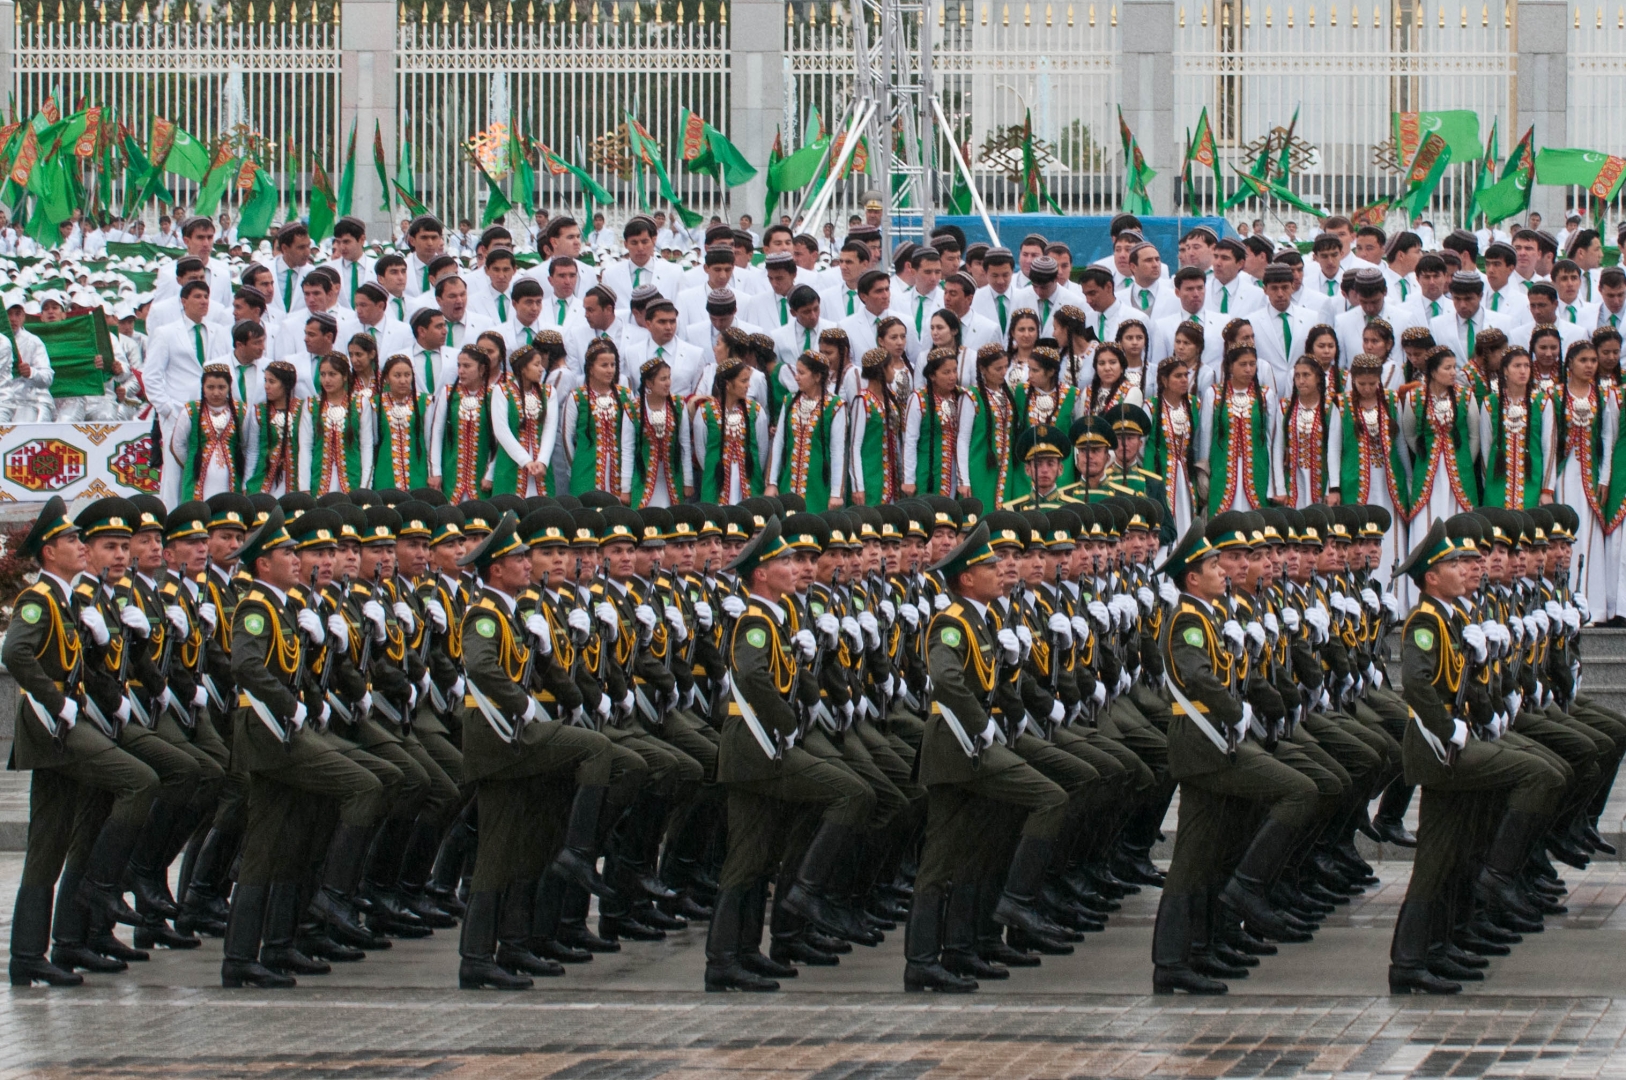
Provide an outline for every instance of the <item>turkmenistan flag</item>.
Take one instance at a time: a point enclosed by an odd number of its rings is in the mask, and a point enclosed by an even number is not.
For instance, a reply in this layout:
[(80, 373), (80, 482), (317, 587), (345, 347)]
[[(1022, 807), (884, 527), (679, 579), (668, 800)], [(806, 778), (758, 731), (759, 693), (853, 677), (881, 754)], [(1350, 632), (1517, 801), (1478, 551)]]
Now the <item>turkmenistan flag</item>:
[(228, 186), (236, 177), (238, 172), (238, 162), (227, 140), (222, 139), (217, 149), (209, 172), (198, 193), (193, 212), (198, 215), (213, 216), (217, 211), (220, 200)]
[(1626, 177), (1626, 159), (1599, 151), (1543, 148), (1536, 157), (1536, 173), (1539, 184), (1555, 186), (1577, 186), (1586, 188), (1591, 197), (1594, 219), (1601, 231), (1604, 207), (1617, 193)]
[(757, 171), (731, 141), (701, 117), (685, 108), (680, 111), (680, 128), (682, 140), (681, 158), (686, 171), (713, 173), (728, 187), (739, 186), (753, 179)]
[(319, 243), (331, 236), (336, 214), (337, 201), (330, 178), (316, 155), (310, 154), (312, 171), (309, 216), (309, 233), (313, 243)]
[(356, 153), (356, 123), (354, 119), (348, 142), (348, 148), (341, 174), (337, 194), (337, 212), (339, 216), (347, 216), (353, 213), (353, 200), (355, 177)]
[(480, 162), (477, 156), (472, 156), (471, 160), (482, 178), (487, 192), (487, 202), (481, 218), (481, 229), (489, 226), (499, 217), (513, 209), (513, 204)]
[(1153, 207), (1147, 192), (1147, 184), (1156, 176), (1156, 172), (1147, 165), (1138, 143), (1124, 120), (1120, 105), (1118, 115), (1125, 162), (1125, 195), (1123, 201), (1123, 212), (1138, 215), (1149, 215), (1153, 213)]
[[(1037, 213), (1047, 204), (1053, 212), (1060, 214), (1061, 210), (1047, 191), (1037, 162), (1031, 127), (1031, 110), (1025, 113), (1022, 146), (1022, 189), (1020, 210), (1025, 213)], [(1128, 211), (1138, 213), (1142, 211)]]
[(183, 129), (175, 126), (172, 144), (164, 162), (165, 169), (201, 184), (206, 178), (212, 158), (208, 147)]
[(245, 161), (236, 182), (239, 189), (248, 193), (240, 208), (238, 227), (240, 236), (252, 238), (261, 238), (269, 235), (271, 223), (278, 205), (278, 195), (276, 187), (267, 172), (254, 161)]
[[(86, 314), (52, 323), (30, 323), (28, 328), (44, 345), (53, 370), (52, 397), (93, 396), (105, 393), (105, 382), (116, 358), (106, 320), (99, 315)], [(98, 368), (98, 358), (104, 366)]]
[(1514, 148), (1497, 182), (1483, 189), (1478, 195), (1478, 207), (1489, 223), (1493, 224), (1522, 213), (1528, 208), (1536, 175), (1532, 125)]
[(1449, 110), (1432, 112), (1392, 112), (1392, 126), (1398, 160), (1404, 162), (1412, 160), (1421, 148), (1423, 141), (1431, 134), (1439, 134), (1451, 151), (1451, 160), (1459, 162), (1478, 160), (1483, 150), (1479, 142), (1479, 119), (1473, 110)]
[(1481, 196), (1495, 181), (1495, 172), (1499, 155), (1499, 119), (1493, 119), (1493, 124), (1476, 177), (1473, 197), (1462, 222), (1464, 228), (1471, 228), (1475, 217), (1481, 212), (1480, 203)]
[(1423, 141), (1405, 173), (1405, 186), (1396, 204), (1406, 212), (1408, 219), (1421, 214), (1443, 178), (1444, 173), (1452, 158), (1452, 151), (1444, 138), (1437, 133), (1430, 133)]
[[(1326, 216), (1324, 211), (1303, 200), (1284, 185), (1249, 173), (1245, 173), (1233, 167), (1233, 171), (1239, 179), (1240, 183), (1237, 194), (1244, 198), (1255, 196), (1262, 198), (1272, 198), (1285, 203), (1301, 211), (1312, 215), (1319, 219)], [(1241, 201), (1234, 196), (1232, 202)]]
[[(678, 198), (662, 159), (662, 148), (631, 114), (627, 112), (626, 119), (630, 148), (636, 169), (649, 168), (657, 176), (662, 197), (669, 202), (688, 228), (694, 228), (704, 220), (702, 215), (691, 210)], [(639, 187), (641, 199), (644, 194), (641, 181)]]
[(591, 220), (593, 205), (610, 205), (614, 203), (614, 196), (604, 188), (588, 173), (581, 167), (571, 164), (544, 145), (539, 145), (541, 162), (551, 175), (557, 176), (569, 174), (575, 177), (580, 185), (587, 203), (587, 218)]
[(392, 208), (390, 192), (391, 190), (386, 168), (380, 122), (375, 119), (375, 130), (373, 140), (373, 157), (381, 194), (381, 200), (380, 211), (389, 214)]

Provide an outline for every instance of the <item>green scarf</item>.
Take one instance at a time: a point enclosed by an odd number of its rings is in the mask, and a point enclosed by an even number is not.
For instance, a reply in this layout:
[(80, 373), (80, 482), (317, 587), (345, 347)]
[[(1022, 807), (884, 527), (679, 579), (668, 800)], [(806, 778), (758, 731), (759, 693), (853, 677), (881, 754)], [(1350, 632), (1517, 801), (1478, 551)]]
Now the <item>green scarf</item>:
[(796, 404), (801, 394), (787, 400), (780, 422), (783, 439), (781, 468), (776, 483), (779, 491), (803, 494), (808, 513), (821, 513), (828, 509), (833, 483), (838, 484), (842, 478), (830, 475), (833, 463), (830, 447), (833, 436), (832, 427), (844, 404), (839, 396), (831, 395), (824, 398), (824, 406), (814, 417), (809, 439), (807, 468), (802, 491), (798, 492), (793, 480), (793, 461), (797, 438), (794, 416)]
[[(1235, 490), (1227, 503), (1227, 489), (1231, 487), (1234, 464), (1230, 459), (1230, 417), (1227, 403), (1229, 387), (1215, 386), (1215, 393), (1212, 442), (1210, 448), (1209, 517), (1226, 509), (1235, 501)], [(1251, 395), (1249, 413), (1248, 463), (1254, 494), (1260, 506), (1266, 505), (1269, 498), (1270, 462), (1264, 401), (1259, 395)], [(1240, 486), (1245, 478), (1237, 474), (1234, 482)]]
[[(997, 388), (991, 393), (979, 386), (971, 390), (975, 410), (973, 416), (967, 467), (969, 475), (962, 481), (971, 487), (973, 497), (978, 498), (986, 509), (995, 509), (1016, 496), (1014, 490), (1017, 470), (1010, 466), (1016, 437), (1016, 409), (1014, 405), (1006, 434), (1007, 441), (1003, 461), (999, 460), (995, 429), (994, 396), (998, 394)], [(1005, 474), (1001, 483), (1001, 469)]]
[(373, 476), (375, 488), (409, 490), (425, 486), (428, 473), (428, 448), (418, 442), (426, 428), (423, 419), (432, 409), (432, 400), (428, 394), (418, 394), (414, 400), (408, 449), (408, 477), (395, 476), (393, 430), (384, 411), (387, 407), (388, 395), (376, 400), (374, 405), (378, 433)]

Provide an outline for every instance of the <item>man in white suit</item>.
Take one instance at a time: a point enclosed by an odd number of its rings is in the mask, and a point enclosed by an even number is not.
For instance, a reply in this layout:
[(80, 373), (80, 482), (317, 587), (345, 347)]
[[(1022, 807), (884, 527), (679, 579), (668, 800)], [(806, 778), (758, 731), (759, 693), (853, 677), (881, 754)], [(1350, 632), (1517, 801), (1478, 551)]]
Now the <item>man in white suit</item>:
[[(723, 333), (732, 328), (748, 335), (765, 332), (761, 328), (738, 317), (738, 301), (736, 295), (730, 288), (713, 289), (706, 298), (703, 316), (684, 327), (681, 337), (710, 357)], [(648, 322), (648, 307), (644, 317)]]
[(1205, 308), (1207, 278), (1201, 269), (1189, 266), (1177, 271), (1171, 280), (1178, 306), (1177, 313), (1156, 320), (1152, 332), (1151, 355), (1161, 358), (1172, 357), (1175, 331), (1181, 323), (1191, 323), (1203, 331), (1204, 341), (1201, 359), (1202, 372), (1217, 373), (1222, 357), (1224, 324), (1231, 316), (1211, 315)]
[[(1017, 285), (1014, 278), (1015, 258), (1008, 248), (996, 247), (988, 250), (983, 257), (983, 268), (988, 283), (978, 290), (973, 302), (973, 310), (999, 326), (1002, 344), (1008, 339), (1010, 316), (1019, 308), (1032, 306), (1032, 295), (1030, 291)], [(1111, 276), (1108, 272), (1108, 281), (1110, 286)]]
[(1309, 331), (1318, 321), (1314, 312), (1293, 302), (1293, 272), (1290, 266), (1273, 262), (1264, 268), (1262, 282), (1266, 305), (1248, 317), (1254, 328), (1254, 339), (1260, 365), (1261, 382), (1269, 372), (1279, 398), (1285, 400), (1292, 387), (1292, 369), (1298, 358), (1304, 354), (1304, 345)]
[(169, 506), (179, 502), (182, 463), (172, 451), (172, 437), (176, 424), (184, 422), (186, 403), (201, 399), (203, 365), (232, 351), (230, 331), (210, 324), (206, 318), (211, 301), (210, 284), (203, 280), (193, 280), (180, 287), (183, 317), (155, 332), (150, 339), (142, 375), (143, 388), (160, 421), (164, 448), (161, 495)]
[(622, 376), (624, 383), (636, 392), (639, 386), (641, 366), (651, 357), (658, 357), (669, 365), (672, 374), (671, 393), (684, 396), (698, 392), (710, 394), (710, 387), (697, 387), (698, 378), (706, 364), (712, 362), (713, 354), (680, 337), (677, 333), (679, 314), (675, 303), (659, 297), (646, 305), (645, 318), (649, 336), (625, 348), (622, 358)]
[(1341, 366), (1347, 371), (1354, 357), (1364, 351), (1362, 340), (1364, 327), (1373, 319), (1382, 318), (1393, 330), (1393, 344), (1388, 359), (1400, 368), (1405, 360), (1400, 341), (1405, 330), (1419, 322), (1413, 307), (1400, 305), (1390, 294), (1382, 271), (1374, 266), (1356, 271), (1354, 293), (1356, 305), (1335, 319), (1334, 326), (1339, 344)]
[(913, 362), (920, 353), (920, 340), (915, 336), (906, 314), (891, 308), (891, 276), (883, 270), (872, 270), (865, 273), (858, 281), (859, 308), (837, 324), (848, 334), (851, 359), (855, 366), (861, 364), (864, 353), (877, 347), (876, 325), (886, 317), (896, 317), (904, 324), (906, 333), (905, 355)]
[(822, 317), (822, 304), (818, 292), (810, 286), (800, 285), (792, 289), (787, 301), (792, 317), (790, 322), (771, 331), (777, 358), (791, 365), (805, 351), (818, 352), (821, 332), (837, 325)]
[(1431, 334), (1436, 344), (1450, 347), (1456, 355), (1459, 367), (1470, 361), (1477, 334), (1488, 328), (1496, 328), (1506, 333), (1510, 328), (1507, 319), (1498, 313), (1490, 312), (1484, 305), (1485, 281), (1476, 271), (1463, 270), (1453, 275), (1450, 286), (1452, 310), (1432, 320), (1429, 325)]
[(1562, 354), (1566, 356), (1571, 346), (1577, 342), (1590, 340), (1591, 329), (1583, 323), (1571, 323), (1561, 312), (1558, 293), (1553, 284), (1538, 281), (1530, 284), (1526, 290), (1526, 316), (1508, 331), (1509, 344), (1529, 350), (1531, 334), (1537, 326), (1552, 324), (1559, 330), (1562, 344)]

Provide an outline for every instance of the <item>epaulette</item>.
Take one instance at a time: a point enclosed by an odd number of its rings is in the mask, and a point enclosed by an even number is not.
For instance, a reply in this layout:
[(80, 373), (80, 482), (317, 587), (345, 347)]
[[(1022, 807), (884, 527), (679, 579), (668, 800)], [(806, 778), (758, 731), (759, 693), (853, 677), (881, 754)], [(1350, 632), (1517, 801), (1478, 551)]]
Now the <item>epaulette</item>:
[(588, 588), (591, 595), (601, 596), (605, 594), (605, 589), (602, 582), (596, 582)]
[(95, 583), (87, 582), (81, 582), (73, 588), (74, 595), (89, 599), (94, 597), (96, 589)]
[(944, 613), (956, 617), (962, 617), (964, 612), (963, 606), (960, 603), (956, 602), (951, 604), (948, 608), (944, 609)]
[(173, 579), (167, 578), (160, 586), (159, 591), (166, 596), (174, 596), (178, 594), (178, 585)]

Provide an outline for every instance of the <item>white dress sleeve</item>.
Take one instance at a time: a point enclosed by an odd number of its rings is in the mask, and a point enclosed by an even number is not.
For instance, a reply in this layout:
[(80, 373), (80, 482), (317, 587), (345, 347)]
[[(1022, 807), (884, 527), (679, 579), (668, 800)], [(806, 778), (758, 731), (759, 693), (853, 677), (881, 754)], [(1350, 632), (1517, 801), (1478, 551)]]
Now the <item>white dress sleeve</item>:
[(1202, 391), (1195, 462), (1201, 466), (1209, 463), (1211, 452), (1210, 441), (1212, 437), (1216, 404), (1216, 392), (1212, 386)]
[(298, 413), (298, 460), (294, 472), (300, 479), (300, 491), (313, 492), (314, 480), (310, 473), (312, 464), (312, 449), (314, 434), (312, 427), (313, 421), (311, 404), (307, 401), (297, 405)]
[(781, 470), (784, 449), (786, 428), (793, 399), (787, 398), (782, 405), (777, 424), (774, 428), (767, 480), (768, 486), (776, 486)]
[(566, 397), (560, 407), (563, 438), (559, 440), (566, 473), (572, 468), (575, 454), (576, 424), (578, 413), (578, 404), (576, 395), (573, 390)]
[(507, 390), (500, 385), (492, 388), (489, 393), (488, 398), (494, 437), (501, 448), (519, 467), (521, 472), (532, 461), (512, 429), (509, 413)]
[(903, 446), (903, 458), (902, 469), (904, 486), (912, 486), (917, 484), (917, 473), (918, 443), (923, 420), (923, 414), (920, 393), (910, 394), (906, 413)]
[[(547, 462), (552, 460), (558, 436), (560, 413), (558, 392), (548, 393), (544, 409), (542, 429), (539, 440), (537, 461)], [(539, 483), (537, 488), (542, 489), (543, 485)]]
[(440, 387), (435, 393), (433, 399), (433, 418), (431, 422), (430, 451), (430, 458), (428, 466), (428, 475), (440, 477), (440, 466), (443, 461), (443, 454), (446, 422), (449, 405), (449, 395), (445, 387)]
[(248, 477), (253, 473), (256, 466), (258, 455), (259, 427), (256, 407), (250, 405), (244, 409), (243, 429), (240, 434), (243, 451), (244, 473), (239, 482), (246, 485)]
[[(685, 485), (697, 486), (697, 474), (695, 463), (703, 463), (707, 452), (708, 433), (704, 418), (697, 408), (691, 415), (687, 427), (691, 434), (691, 452), (685, 456)], [(721, 492), (718, 497), (726, 499), (726, 492)]]
[(1288, 405), (1288, 412), (1285, 419), (1280, 409), (1276, 410), (1274, 422), (1281, 436), (1271, 440), (1270, 453), (1270, 480), (1272, 496), (1285, 496), (1289, 489), (1286, 473), (1287, 469), (1285, 462), (1285, 445), (1297, 406), (1296, 397)]
[(188, 461), (191, 425), (183, 411), (180, 422), (174, 423), (170, 441), (171, 449), (179, 461)]
[[(1276, 461), (1282, 439), (1282, 413), (1274, 390), (1266, 386), (1263, 392), (1267, 446), (1264, 450), (1273, 464), (1270, 480), (1270, 490), (1261, 496), (1266, 502), (1284, 491), (1274, 465), (1280, 463)], [(1255, 453), (1260, 452), (1260, 448), (1254, 448)]]
[(621, 415), (619, 426), (620, 451), (619, 456), (619, 494), (630, 495), (634, 465), (634, 456), (637, 451), (635, 426), (629, 413), (623, 409)]
[(831, 496), (837, 498), (842, 497), (841, 480), (846, 463), (847, 449), (847, 409), (843, 406), (836, 409), (831, 420), (830, 437), (829, 441), (831, 458), (830, 464)]
[(361, 453), (361, 476), (363, 488), (371, 488), (375, 461), (375, 429), (373, 419), (370, 394), (363, 402), (359, 410), (361, 429), (360, 433)]
[(855, 400), (851, 403), (850, 436), (852, 450), (850, 455), (851, 469), (851, 490), (854, 504), (864, 503), (864, 483), (862, 465), (862, 446), (867, 425), (867, 410), (861, 401)]
[(1617, 391), (1612, 389), (1607, 394), (1604, 406), (1603, 427), (1603, 451), (1598, 483), (1600, 488), (1607, 489), (1611, 479), (1614, 448), (1620, 434), (1620, 400)]
[(1556, 436), (1556, 415), (1554, 405), (1550, 398), (1544, 401), (1540, 421), (1540, 435), (1544, 466), (1544, 474), (1540, 482), (1540, 492), (1551, 493), (1553, 488), (1555, 442)]
[[(757, 460), (766, 462), (770, 453), (770, 433), (767, 409), (762, 407), (757, 413), (755, 425), (756, 430), (755, 434), (757, 445)], [(742, 488), (749, 488), (749, 477), (742, 477)], [(769, 482), (766, 476), (764, 483)]]
[(959, 409), (959, 419), (956, 436), (956, 459), (958, 474), (959, 485), (970, 485), (969, 461), (971, 438), (977, 406), (974, 392), (969, 392), (961, 398)]
[(1330, 490), (1341, 486), (1342, 464), (1342, 432), (1343, 414), (1341, 408), (1332, 408), (1326, 428), (1327, 445), (1326, 454), (1327, 485)]

